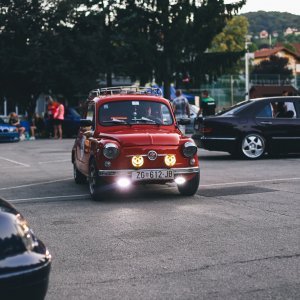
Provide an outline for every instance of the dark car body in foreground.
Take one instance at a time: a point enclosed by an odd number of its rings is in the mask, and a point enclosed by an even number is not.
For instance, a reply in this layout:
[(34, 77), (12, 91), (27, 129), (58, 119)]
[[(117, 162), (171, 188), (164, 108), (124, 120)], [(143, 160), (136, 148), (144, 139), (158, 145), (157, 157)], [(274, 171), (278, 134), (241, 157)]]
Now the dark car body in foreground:
[(19, 138), (19, 134), (17, 130), (16, 126), (13, 126), (6, 123), (5, 122), (1, 117), (0, 119), (0, 142), (15, 142), (20, 140)]
[(47, 291), (51, 262), (51, 256), (43, 243), (35, 237), (27, 222), (24, 218), (12, 205), (0, 198), (0, 300), (13, 299), (44, 299)]
[[(195, 123), (195, 132), (192, 137), (196, 143), (198, 147), (208, 150), (215, 151), (223, 151), (242, 156), (249, 159), (256, 159), (261, 157), (266, 153), (270, 154), (289, 153), (300, 153), (300, 96), (281, 97), (261, 98), (242, 102), (217, 115), (198, 119)], [(284, 107), (284, 111), (279, 113), (279, 107)]]

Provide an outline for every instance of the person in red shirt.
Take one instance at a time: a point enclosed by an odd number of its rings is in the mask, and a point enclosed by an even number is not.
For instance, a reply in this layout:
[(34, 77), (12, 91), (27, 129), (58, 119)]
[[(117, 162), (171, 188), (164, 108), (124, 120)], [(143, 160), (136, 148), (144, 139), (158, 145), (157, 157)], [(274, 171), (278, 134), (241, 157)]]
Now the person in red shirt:
[(55, 102), (51, 96), (47, 96), (46, 98), (47, 104), (47, 114), (48, 124), (47, 129), (50, 137), (53, 136), (54, 128), (54, 115), (58, 107), (58, 103), (56, 101)]
[(53, 115), (54, 119), (54, 138), (57, 138), (62, 139), (63, 133), (62, 129), (62, 125), (64, 118), (64, 106), (62, 103), (58, 102), (57, 102), (58, 104)]

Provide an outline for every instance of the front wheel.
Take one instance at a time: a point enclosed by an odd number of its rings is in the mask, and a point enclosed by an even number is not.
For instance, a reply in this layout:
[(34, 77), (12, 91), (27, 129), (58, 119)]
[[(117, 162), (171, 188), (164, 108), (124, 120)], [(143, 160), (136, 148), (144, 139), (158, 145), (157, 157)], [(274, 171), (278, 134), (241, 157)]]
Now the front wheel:
[(266, 147), (266, 143), (264, 138), (260, 135), (255, 133), (251, 133), (244, 137), (240, 145), (240, 151), (243, 157), (249, 159), (258, 159), (262, 157), (264, 155)]
[(77, 168), (75, 162), (73, 164), (73, 174), (74, 180), (76, 184), (82, 184), (86, 182), (86, 176), (83, 175)]
[(183, 184), (181, 185), (177, 185), (179, 191), (181, 195), (188, 196), (193, 196), (198, 190), (200, 179), (200, 173), (198, 172), (192, 179), (188, 180)]

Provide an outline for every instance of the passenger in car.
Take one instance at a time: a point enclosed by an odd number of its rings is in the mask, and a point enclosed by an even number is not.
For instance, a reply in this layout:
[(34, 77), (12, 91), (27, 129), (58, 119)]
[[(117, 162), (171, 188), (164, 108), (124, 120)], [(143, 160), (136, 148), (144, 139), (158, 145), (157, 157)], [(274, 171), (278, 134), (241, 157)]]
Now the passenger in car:
[(278, 118), (282, 118), (286, 117), (286, 107), (284, 102), (278, 102), (277, 105), (276, 109), (276, 113), (275, 117)]

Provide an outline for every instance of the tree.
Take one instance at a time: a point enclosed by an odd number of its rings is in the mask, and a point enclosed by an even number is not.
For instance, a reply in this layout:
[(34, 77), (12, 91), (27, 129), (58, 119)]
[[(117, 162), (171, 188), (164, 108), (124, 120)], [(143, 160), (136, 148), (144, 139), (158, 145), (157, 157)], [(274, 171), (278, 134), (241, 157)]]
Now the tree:
[(283, 81), (292, 77), (292, 70), (291, 70), (287, 67), (288, 63), (288, 58), (281, 57), (275, 56), (277, 55), (273, 55), (271, 56), (270, 56), (269, 60), (265, 60), (261, 61), (258, 65), (254, 66), (252, 73), (252, 75), (273, 75), (275, 74), (280, 75)]
[[(147, 48), (148, 56), (143, 58), (146, 66), (153, 62), (153, 70), (158, 83), (164, 83), (164, 96), (170, 99), (170, 86), (173, 74), (182, 73), (191, 68), (195, 71), (195, 66), (207, 48), (209, 48), (215, 35), (221, 32), (227, 21), (244, 5), (246, 1), (242, 0), (232, 4), (224, 4), (224, 0), (188, 1), (190, 0), (166, 1), (149, 0), (139, 1), (132, 0), (130, 1), (124, 1), (123, 5), (120, 9), (132, 13), (125, 21), (124, 14), (120, 13), (115, 17), (119, 20), (117, 23), (122, 22), (124, 30), (124, 36), (137, 37), (143, 46), (151, 45)], [(134, 48), (135, 44), (131, 44), (127, 43), (128, 49), (131, 53), (128, 57), (139, 57), (143, 56), (138, 53), (142, 47)], [(145, 18), (140, 18), (142, 13)], [(148, 74), (149, 77), (153, 74)]]
[(209, 52), (237, 52), (244, 51), (245, 47), (246, 36), (248, 33), (248, 28), (249, 24), (247, 18), (243, 16), (236, 16), (228, 21), (222, 32), (215, 36), (212, 42), (212, 46), (210, 47)]

